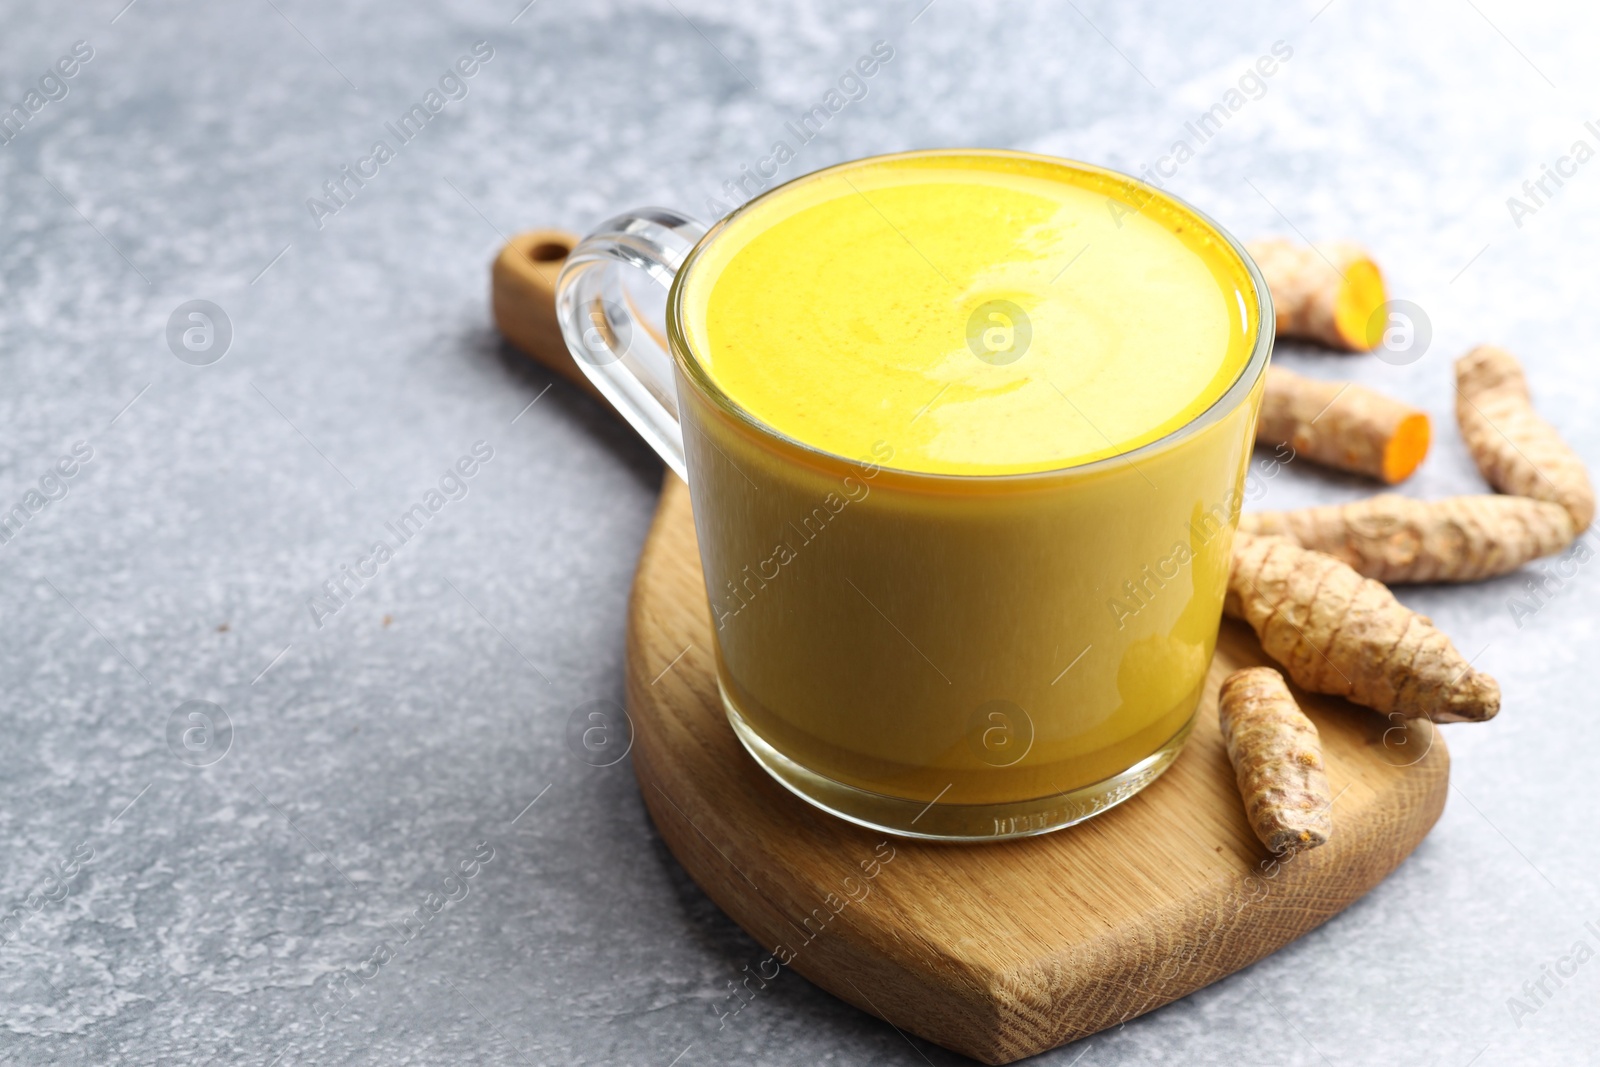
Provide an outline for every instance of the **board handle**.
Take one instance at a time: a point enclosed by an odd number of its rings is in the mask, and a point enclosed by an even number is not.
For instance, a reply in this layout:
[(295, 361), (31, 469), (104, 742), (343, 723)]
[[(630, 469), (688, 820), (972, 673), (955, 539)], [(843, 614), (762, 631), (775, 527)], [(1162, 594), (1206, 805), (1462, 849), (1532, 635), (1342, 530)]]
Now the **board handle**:
[(502, 247), (491, 268), (491, 303), (493, 316), (501, 333), (519, 350), (595, 397), (616, 413), (614, 408), (579, 368), (563, 338), (555, 304), (555, 288), (559, 273), (579, 240), (576, 234), (557, 229), (534, 229), (517, 234)]

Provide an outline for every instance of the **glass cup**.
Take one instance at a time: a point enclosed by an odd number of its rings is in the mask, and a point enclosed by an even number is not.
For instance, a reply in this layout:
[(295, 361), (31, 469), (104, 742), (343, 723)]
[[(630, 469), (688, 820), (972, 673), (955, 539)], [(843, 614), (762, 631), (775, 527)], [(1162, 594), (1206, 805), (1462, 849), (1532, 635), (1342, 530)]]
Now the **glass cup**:
[(1242, 265), (1255, 292), (1238, 294), (1242, 330), (1250, 328), (1247, 302), (1256, 306), (1254, 348), (1241, 374), (1214, 404), (1178, 430), (1123, 454), (1057, 470), (1009, 475), (944, 475), (896, 469), (892, 441), (859, 458), (830, 454), (765, 425), (720, 388), (685, 338), (687, 280), (733, 219), (838, 167), (770, 189), (709, 228), (676, 211), (649, 207), (612, 218), (575, 248), (557, 283), (558, 313), (568, 345), (589, 378), (689, 486), (713, 625), (718, 683), (732, 729), (757, 763), (799, 797), (848, 821), (905, 836), (954, 841), (994, 840), (1050, 832), (1106, 810), (1149, 784), (1175, 759), (1190, 731), (1215, 643), (1273, 327), (1268, 289), (1243, 247), (1213, 222), (1177, 199), (1114, 171), (1019, 153), (942, 150), (883, 159), (1007, 157), (1064, 166), (1132, 205), (1159, 199), (1211, 233)]

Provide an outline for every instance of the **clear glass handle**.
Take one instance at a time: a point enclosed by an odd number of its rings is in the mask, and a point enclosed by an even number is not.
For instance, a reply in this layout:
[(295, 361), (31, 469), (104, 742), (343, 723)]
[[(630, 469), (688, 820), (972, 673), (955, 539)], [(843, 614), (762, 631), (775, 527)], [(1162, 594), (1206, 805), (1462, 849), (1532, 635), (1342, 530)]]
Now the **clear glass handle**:
[(682, 479), (687, 476), (674, 373), (665, 330), (666, 293), (683, 261), (708, 228), (688, 215), (670, 209), (646, 207), (610, 218), (574, 248), (556, 282), (557, 314), (566, 343), (581, 370)]

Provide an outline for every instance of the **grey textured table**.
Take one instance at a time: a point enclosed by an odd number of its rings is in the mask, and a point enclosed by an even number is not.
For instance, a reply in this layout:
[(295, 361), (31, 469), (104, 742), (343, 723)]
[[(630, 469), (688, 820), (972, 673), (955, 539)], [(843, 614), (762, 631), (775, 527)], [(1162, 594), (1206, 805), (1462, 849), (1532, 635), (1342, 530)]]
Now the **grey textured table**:
[[(1594, 250), (1600, 242), (1600, 161), (1531, 197), (1522, 190), (1582, 140), (1597, 148), (1593, 16), (1483, 0), (1392, 9), (1373, 3), (1134, 5), (802, 4), (472, 2), (443, 13), (418, 4), (37, 2), (0, 4), (0, 108), (21, 107), (0, 148), (0, 508), (24, 508), (0, 554), (0, 1063), (956, 1063), (787, 974), (720, 1031), (711, 1008), (761, 951), (690, 883), (652, 831), (626, 761), (594, 768), (567, 746), (568, 716), (587, 700), (620, 700), (624, 602), (661, 473), (654, 456), (575, 390), (530, 367), (497, 340), (486, 311), (486, 265), (506, 234), (539, 223), (584, 229), (614, 210), (656, 201), (703, 212), (879, 39), (895, 55), (781, 172), (784, 177), (849, 157), (930, 144), (1032, 147), (1136, 170), (1154, 163), (1280, 39), (1294, 52), (1183, 164), (1170, 185), (1238, 232), (1360, 238), (1431, 321), (1431, 344), (1405, 366), (1283, 348), (1282, 360), (1314, 374), (1359, 377), (1433, 411), (1439, 442), (1407, 493), (1474, 491), (1481, 485), (1452, 427), (1449, 363), (1472, 343), (1494, 339), (1525, 354), (1541, 406), (1591, 461), (1600, 460)], [(1573, 562), (1535, 601), (1518, 578), (1405, 593), (1504, 683), (1506, 709), (1492, 725), (1450, 728), (1455, 787), (1439, 827), (1395, 875), (1341, 917), (1253, 968), (1142, 1019), (1040, 1058), (1052, 1064), (1580, 1063), (1600, 1058), (1600, 941), (1595, 564)], [(1369, 487), (1295, 466), (1262, 483), (1257, 507), (1354, 497)], [(386, 560), (371, 545), (432, 490), (440, 508)], [(433, 88), (438, 112), (407, 142), (386, 129)], [(181, 311), (193, 299), (222, 309), (229, 343)]]

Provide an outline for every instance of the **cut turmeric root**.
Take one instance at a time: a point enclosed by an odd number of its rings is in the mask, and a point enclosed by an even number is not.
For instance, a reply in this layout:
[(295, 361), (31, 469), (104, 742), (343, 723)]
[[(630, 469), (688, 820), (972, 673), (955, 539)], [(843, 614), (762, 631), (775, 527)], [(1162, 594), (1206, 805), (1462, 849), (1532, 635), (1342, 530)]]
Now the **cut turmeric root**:
[(1236, 670), (1223, 681), (1219, 695), (1219, 722), (1251, 828), (1274, 855), (1290, 855), (1323, 844), (1332, 833), (1332, 797), (1325, 771), (1317, 728), (1297, 705), (1279, 673), (1267, 666)]
[(1578, 532), (1566, 510), (1554, 503), (1512, 496), (1478, 495), (1423, 501), (1388, 493), (1346, 504), (1277, 512), (1245, 513), (1240, 519), (1241, 533), (1279, 537), (1339, 559), (1363, 576), (1385, 583), (1454, 582), (1474, 581), (1511, 572), (1531, 560), (1560, 551), (1572, 542)]
[(1567, 510), (1579, 534), (1589, 527), (1595, 515), (1595, 494), (1586, 467), (1574, 451), (1534, 409), (1523, 369), (1513, 354), (1492, 346), (1479, 346), (1456, 362), (1457, 418), (1466, 444), (1485, 479), (1500, 492), (1557, 503)]
[(1269, 239), (1247, 243), (1247, 251), (1257, 264), (1270, 289), (1277, 320), (1276, 332), (1279, 337), (1309, 339), (1336, 349), (1365, 352), (1376, 346), (1382, 332), (1369, 336), (1369, 325), (1375, 312), (1387, 301), (1383, 277), (1373, 260), (1360, 247), (1346, 243), (1309, 246), (1285, 239)]
[(1298, 453), (1324, 465), (1368, 475), (1392, 485), (1412, 475), (1428, 453), (1431, 435), (1430, 417), (1421, 410), (1355, 383), (1310, 379), (1276, 367), (1269, 367), (1257, 430), (1257, 443), (1290, 445)]
[(1384, 585), (1360, 575), (1337, 558), (1299, 547), (1283, 538), (1236, 535), (1225, 612), (1246, 622), (1255, 630), (1267, 654), (1286, 668), (1291, 678), (1305, 690), (1339, 695), (1377, 711), (1444, 722), (1484, 721), (1499, 711), (1500, 690), (1492, 676), (1474, 670), (1448, 639), (1424, 617), (1401, 605)]

